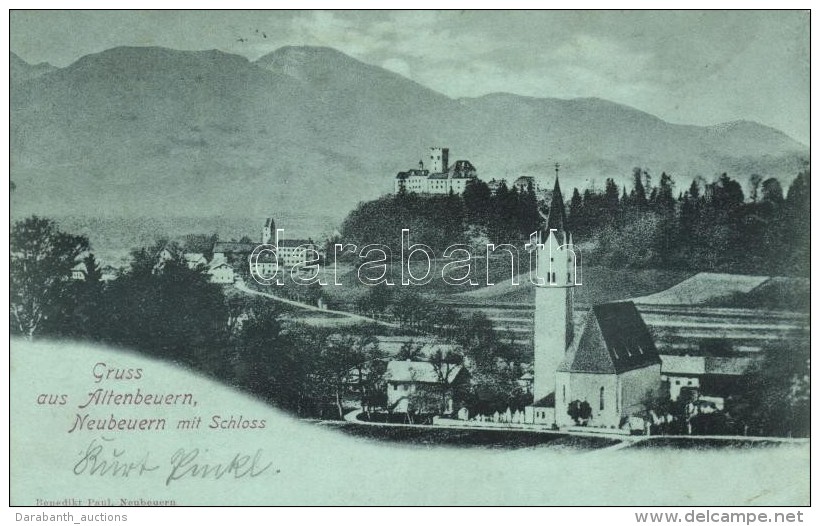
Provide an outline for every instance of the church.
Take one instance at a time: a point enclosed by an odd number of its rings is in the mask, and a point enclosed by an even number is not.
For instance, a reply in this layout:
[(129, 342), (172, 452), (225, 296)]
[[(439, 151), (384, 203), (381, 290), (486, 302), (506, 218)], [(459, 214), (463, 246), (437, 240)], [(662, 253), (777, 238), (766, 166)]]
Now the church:
[(564, 203), (557, 175), (546, 225), (541, 237), (546, 239), (534, 245), (537, 277), (535, 307), (533, 405), (525, 408), (526, 422), (562, 427), (579, 424), (567, 411), (571, 404), (578, 402), (589, 406), (589, 413), (581, 423), (594, 427), (619, 428), (626, 418), (643, 410), (642, 403), (648, 392), (658, 390), (661, 385), (661, 360), (648, 328), (633, 303), (628, 301), (596, 305), (591, 308), (580, 331), (576, 331), (573, 317), (575, 288), (581, 285), (581, 255), (574, 247), (572, 235), (568, 228)]

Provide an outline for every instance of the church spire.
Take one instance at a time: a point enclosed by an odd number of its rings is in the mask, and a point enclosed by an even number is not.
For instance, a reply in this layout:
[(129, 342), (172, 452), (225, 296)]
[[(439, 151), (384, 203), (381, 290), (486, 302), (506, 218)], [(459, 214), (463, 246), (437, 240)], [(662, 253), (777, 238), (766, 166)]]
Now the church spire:
[(567, 221), (563, 197), (560, 188), (558, 176), (558, 170), (559, 166), (556, 162), (556, 175), (554, 188), (548, 214), (545, 234), (548, 236), (551, 229), (555, 229), (559, 233), (568, 233), (567, 225)]

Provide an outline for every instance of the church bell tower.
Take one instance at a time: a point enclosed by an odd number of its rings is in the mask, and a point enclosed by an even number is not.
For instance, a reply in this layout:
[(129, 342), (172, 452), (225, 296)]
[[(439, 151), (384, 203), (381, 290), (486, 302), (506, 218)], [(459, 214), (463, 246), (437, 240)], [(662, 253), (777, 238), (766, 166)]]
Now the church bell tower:
[(537, 279), (535, 299), (534, 350), (534, 382), (533, 389), (534, 401), (537, 405), (545, 397), (555, 392), (555, 373), (573, 342), (574, 331), (573, 314), (574, 288), (578, 282), (576, 275), (577, 270), (576, 255), (572, 245), (572, 236), (568, 229), (566, 214), (563, 198), (560, 188), (556, 165), (556, 179), (545, 227), (536, 246), (536, 273)]
[(276, 234), (276, 227), (275, 222), (273, 218), (267, 218), (261, 232), (261, 244), (271, 244), (275, 240)]

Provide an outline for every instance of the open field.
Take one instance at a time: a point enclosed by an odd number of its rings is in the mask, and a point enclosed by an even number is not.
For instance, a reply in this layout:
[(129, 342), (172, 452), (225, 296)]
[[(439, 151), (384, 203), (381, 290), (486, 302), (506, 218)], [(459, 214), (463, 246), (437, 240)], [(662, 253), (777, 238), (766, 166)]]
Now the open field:
[(617, 444), (620, 441), (604, 437), (573, 436), (565, 434), (501, 430), (475, 429), (454, 429), (414, 426), (359, 424), (350, 422), (324, 423), (349, 435), (376, 441), (381, 441), (420, 446), (464, 446), (511, 449), (537, 447), (548, 447), (552, 449), (564, 449), (581, 451), (603, 448)]

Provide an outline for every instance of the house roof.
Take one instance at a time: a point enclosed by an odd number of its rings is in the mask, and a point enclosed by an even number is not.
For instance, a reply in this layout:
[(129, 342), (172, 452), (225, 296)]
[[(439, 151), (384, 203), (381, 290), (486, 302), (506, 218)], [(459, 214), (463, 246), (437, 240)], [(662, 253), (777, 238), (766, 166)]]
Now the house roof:
[(213, 251), (215, 253), (251, 253), (256, 248), (257, 244), (253, 243), (229, 242), (216, 242)]
[[(433, 364), (429, 362), (407, 361), (392, 360), (388, 362), (385, 377), (386, 381), (399, 382), (432, 383), (439, 383), (439, 377)], [(447, 384), (453, 382), (464, 368), (460, 365), (453, 365), (448, 372)]]
[(230, 269), (232, 269), (232, 267), (224, 261), (220, 260), (221, 261), (216, 261), (212, 262), (209, 266), (209, 270), (214, 270), (219, 268), (226, 267)]
[(409, 177), (426, 177), (429, 175), (429, 171), (427, 170), (412, 169), (407, 171), (399, 172), (396, 177), (398, 179), (405, 179)]
[(555, 394), (556, 393), (552, 392), (547, 395), (536, 401), (531, 405), (535, 407), (539, 407), (554, 408), (555, 406)]
[(280, 246), (285, 247), (298, 247), (302, 245), (315, 245), (312, 240), (300, 239), (282, 239), (279, 243)]
[(602, 373), (620, 373), (661, 363), (657, 349), (646, 325), (632, 301), (597, 305), (592, 308), (580, 337), (572, 347), (560, 366), (558, 371), (571, 372)]
[(200, 263), (205, 264), (207, 261), (203, 254), (199, 253), (185, 253), (184, 256), (185, 261), (189, 263)]

